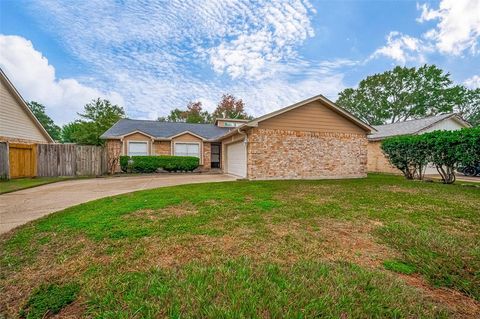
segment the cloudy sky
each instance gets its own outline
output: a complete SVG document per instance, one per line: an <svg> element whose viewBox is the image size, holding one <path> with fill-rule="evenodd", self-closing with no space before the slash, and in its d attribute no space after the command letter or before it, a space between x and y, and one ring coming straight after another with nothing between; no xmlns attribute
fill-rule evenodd
<svg viewBox="0 0 480 319"><path fill-rule="evenodd" d="M48 113L60 124L73 120L84 104L93 98L104 97L124 106L130 118L154 119L167 113L175 107L183 107L191 100L201 100L207 109L213 110L222 93L232 93L246 102L248 113L261 115L313 95L322 94L332 99L344 88L354 86L367 75L384 71L398 65L415 66L430 62L450 72L454 81L473 87L480 87L480 0L402 1L332 1L271 0L267 1L227 0L176 0L170 1L84 0L0 0L0 65L26 100L35 100L47 106Z"/></svg>

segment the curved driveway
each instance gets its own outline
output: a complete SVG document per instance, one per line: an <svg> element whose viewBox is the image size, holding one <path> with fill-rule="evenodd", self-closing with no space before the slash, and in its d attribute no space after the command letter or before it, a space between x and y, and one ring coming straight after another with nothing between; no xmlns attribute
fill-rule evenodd
<svg viewBox="0 0 480 319"><path fill-rule="evenodd" d="M124 177L99 178L75 180L59 182L0 195L0 234L4 233L18 226L56 211L62 210L68 207L104 197L140 190L185 184L197 183L231 181L236 179L228 175L218 174L187 174L183 175L171 174L161 175L151 175Z"/></svg>

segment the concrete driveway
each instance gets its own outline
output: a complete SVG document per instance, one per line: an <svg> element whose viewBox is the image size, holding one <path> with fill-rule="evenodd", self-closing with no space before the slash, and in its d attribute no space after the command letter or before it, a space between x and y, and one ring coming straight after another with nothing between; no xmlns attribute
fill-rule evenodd
<svg viewBox="0 0 480 319"><path fill-rule="evenodd" d="M192 174L180 175L169 174L165 175L153 175L126 177L117 177L74 180L55 183L0 195L0 234L4 233L18 226L56 211L62 210L68 207L104 197L140 190L185 184L212 182L219 182L236 180L235 178L227 175L219 174Z"/></svg>

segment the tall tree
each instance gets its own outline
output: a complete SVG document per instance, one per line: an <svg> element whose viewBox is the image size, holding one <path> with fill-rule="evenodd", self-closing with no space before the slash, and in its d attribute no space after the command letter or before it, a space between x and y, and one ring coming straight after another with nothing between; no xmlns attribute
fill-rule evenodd
<svg viewBox="0 0 480 319"><path fill-rule="evenodd" d="M219 118L245 119L252 119L252 116L248 115L245 110L245 106L243 100L235 98L232 94L223 94L221 100L212 114L212 119Z"/></svg>
<svg viewBox="0 0 480 319"><path fill-rule="evenodd" d="M73 134L73 141L79 144L103 145L104 141L100 137L101 135L120 119L125 117L125 113L123 108L117 105L113 105L109 100L97 98L84 106L84 113L77 113L82 118L75 122L77 125L76 130Z"/></svg>
<svg viewBox="0 0 480 319"><path fill-rule="evenodd" d="M346 89L340 93L337 103L364 121L372 125L398 122L452 111L454 98L451 85L450 74L445 72L434 65L424 65L418 68L396 67L392 70L370 76L360 82L358 87L354 89Z"/></svg>
<svg viewBox="0 0 480 319"><path fill-rule="evenodd" d="M32 112L48 133L55 141L59 141L61 138L61 128L57 125L54 122L46 113L46 109L44 105L34 101L32 101L27 104Z"/></svg>
<svg viewBox="0 0 480 319"><path fill-rule="evenodd" d="M462 85L458 85L453 88L451 92L454 100L454 111L460 114L467 121L474 126L480 126L480 88L473 89L469 89Z"/></svg>
<svg viewBox="0 0 480 319"><path fill-rule="evenodd" d="M182 110L177 108L173 109L167 117L160 117L156 120L164 122L176 122L197 123L207 123L211 122L211 115L205 110L204 112L201 101L193 102L192 101L188 103L186 110Z"/></svg>

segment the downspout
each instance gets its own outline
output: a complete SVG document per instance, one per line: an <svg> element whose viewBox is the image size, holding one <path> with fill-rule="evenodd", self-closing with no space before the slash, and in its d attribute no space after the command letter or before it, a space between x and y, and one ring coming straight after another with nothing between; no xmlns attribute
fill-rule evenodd
<svg viewBox="0 0 480 319"><path fill-rule="evenodd" d="M245 150L246 150L245 154L246 172L246 176L244 177L248 178L248 144L248 134L247 136L246 132L242 131L240 127L239 129L238 127L237 132L240 134L245 137L244 138L243 142L245 145Z"/></svg>
<svg viewBox="0 0 480 319"><path fill-rule="evenodd" d="M244 144L247 144L248 142L248 137L246 133L241 130L241 128L239 128L238 127L237 132L243 136L244 136Z"/></svg>

